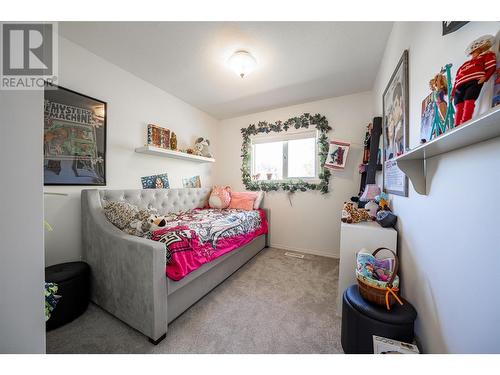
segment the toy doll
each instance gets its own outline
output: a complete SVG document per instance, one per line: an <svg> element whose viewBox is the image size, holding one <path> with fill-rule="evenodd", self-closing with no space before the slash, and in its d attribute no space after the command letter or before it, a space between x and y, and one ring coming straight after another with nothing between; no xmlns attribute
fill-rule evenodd
<svg viewBox="0 0 500 375"><path fill-rule="evenodd" d="M490 49L495 41L493 35L484 35L471 43L466 50L466 54L471 56L471 59L467 61L458 69L452 93L454 100L456 110L455 117L455 127L472 118L474 111L476 99L479 97L484 82L488 81L495 71L496 67L496 56Z"/></svg>

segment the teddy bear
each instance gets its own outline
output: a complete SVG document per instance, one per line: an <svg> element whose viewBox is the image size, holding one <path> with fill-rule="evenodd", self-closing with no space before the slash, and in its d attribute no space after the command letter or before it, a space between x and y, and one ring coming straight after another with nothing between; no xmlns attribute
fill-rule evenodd
<svg viewBox="0 0 500 375"><path fill-rule="evenodd" d="M202 137L199 137L196 141L194 147L194 154L200 156L211 158L212 156L209 150L210 143L209 140Z"/></svg>

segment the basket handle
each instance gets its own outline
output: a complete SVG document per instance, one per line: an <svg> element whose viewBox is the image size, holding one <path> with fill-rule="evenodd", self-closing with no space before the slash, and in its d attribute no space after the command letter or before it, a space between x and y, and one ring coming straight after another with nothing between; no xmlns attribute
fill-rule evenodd
<svg viewBox="0 0 500 375"><path fill-rule="evenodd" d="M387 283L387 287L388 285L391 289L392 288L392 284L394 280L397 275L398 270L399 266L399 261L397 256L395 252L392 250L385 247L381 247L379 248L378 248L371 254L375 257L377 253L381 250L385 250L383 249L390 251L393 255L395 261L394 268L394 269L390 278Z"/></svg>

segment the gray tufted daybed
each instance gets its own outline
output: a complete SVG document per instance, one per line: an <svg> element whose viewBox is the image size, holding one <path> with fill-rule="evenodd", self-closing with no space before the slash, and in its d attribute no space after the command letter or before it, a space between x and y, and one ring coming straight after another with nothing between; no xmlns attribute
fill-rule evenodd
<svg viewBox="0 0 500 375"><path fill-rule="evenodd" d="M168 324L215 287L237 270L266 246L267 235L258 236L253 241L202 266L179 281L169 280L165 273L166 248L164 244L143 238L126 234L107 220L103 208L106 201L125 201L142 208L155 207L160 214L204 207L210 194L210 188L188 189L102 190L93 189L82 191L82 235L84 260L91 266L91 300L104 309L150 338L155 344L165 338Z"/></svg>

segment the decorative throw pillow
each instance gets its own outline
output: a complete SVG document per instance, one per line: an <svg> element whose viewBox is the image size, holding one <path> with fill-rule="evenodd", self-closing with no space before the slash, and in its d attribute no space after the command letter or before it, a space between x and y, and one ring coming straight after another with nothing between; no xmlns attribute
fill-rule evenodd
<svg viewBox="0 0 500 375"><path fill-rule="evenodd" d="M134 220L139 212L139 209L135 206L127 202L115 201L110 201L104 208L104 212L109 221L117 227L122 230L129 227L130 223Z"/></svg>
<svg viewBox="0 0 500 375"><path fill-rule="evenodd" d="M253 192L231 192L231 198L229 208L233 209L252 210L254 209L254 204L257 198L257 193Z"/></svg>
<svg viewBox="0 0 500 375"><path fill-rule="evenodd" d="M231 189L229 186L214 186L211 193L209 200L209 204L210 208L220 209L224 209L228 207L230 203L231 197L230 193Z"/></svg>
<svg viewBox="0 0 500 375"><path fill-rule="evenodd" d="M257 195L256 200L255 200L253 208L257 210L258 209L261 207L264 196L264 191L260 191L256 193Z"/></svg>

